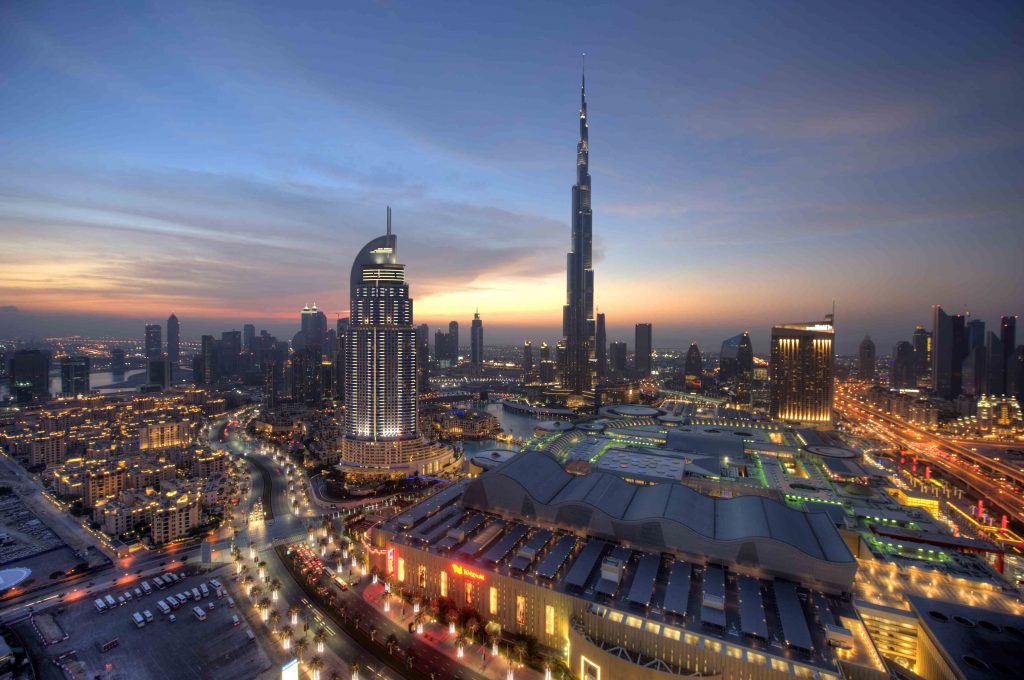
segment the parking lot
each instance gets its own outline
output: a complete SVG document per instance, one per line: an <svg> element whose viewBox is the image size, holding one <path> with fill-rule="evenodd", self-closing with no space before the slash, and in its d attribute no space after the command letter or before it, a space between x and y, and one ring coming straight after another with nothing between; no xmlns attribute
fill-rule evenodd
<svg viewBox="0 0 1024 680"><path fill-rule="evenodd" d="M44 648L28 622L19 624L19 631L37 662L40 678L58 680L65 678L64 671L49 660L63 656L62 662L79 677L109 680L167 680L183 678L254 678L270 667L270 662L257 644L249 641L245 632L250 626L242 607L229 607L227 595L219 600L208 582L214 577L223 584L227 570L222 569L200 575L186 575L185 579L160 590L154 588L151 594L101 613L96 610L92 598L85 598L66 605L55 617L69 637L66 641ZM198 587L205 582L211 594L198 601L189 600L172 612L175 622L160 612L157 602L171 595ZM139 629L133 621L133 613L151 611L153 620ZM199 621L191 609L200 604L203 608L207 620ZM119 643L106 651L101 651L101 646L116 639ZM124 590L108 591L116 599ZM232 616L239 616L240 625L233 625Z"/></svg>

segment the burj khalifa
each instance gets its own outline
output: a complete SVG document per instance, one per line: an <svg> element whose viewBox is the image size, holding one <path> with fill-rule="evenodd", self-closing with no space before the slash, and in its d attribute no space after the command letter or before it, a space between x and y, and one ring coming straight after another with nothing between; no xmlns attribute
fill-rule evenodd
<svg viewBox="0 0 1024 680"><path fill-rule="evenodd" d="M594 385L595 332L594 309L594 278L592 252L591 178L589 172L589 152L587 106L585 94L585 72L581 85L580 136L577 148L577 178L572 190L572 237L571 250L567 255L567 297L563 312L563 338L566 356L562 362L562 387L575 394L592 390Z"/></svg>

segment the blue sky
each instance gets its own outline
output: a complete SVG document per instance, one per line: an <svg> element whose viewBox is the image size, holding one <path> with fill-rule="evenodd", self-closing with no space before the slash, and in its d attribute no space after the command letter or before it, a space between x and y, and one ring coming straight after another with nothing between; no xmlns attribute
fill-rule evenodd
<svg viewBox="0 0 1024 680"><path fill-rule="evenodd" d="M382 231L385 205L391 204L420 322L468 321L479 305L491 342L554 339L559 333L577 126L580 52L587 54L598 299L615 337L628 337L635 322L653 321L656 346L707 345L747 328L762 352L771 322L816 319L837 301L841 349L850 350L869 331L884 351L929 318L934 302L988 319L1022 310L1024 237L1024 65L1024 10L1019 3L190 3L10 3L0 8L0 237L14 255L0 271L0 333L130 331L175 310L189 335L254 321L283 333L307 301L335 313L347 307L347 270L360 245Z"/></svg>

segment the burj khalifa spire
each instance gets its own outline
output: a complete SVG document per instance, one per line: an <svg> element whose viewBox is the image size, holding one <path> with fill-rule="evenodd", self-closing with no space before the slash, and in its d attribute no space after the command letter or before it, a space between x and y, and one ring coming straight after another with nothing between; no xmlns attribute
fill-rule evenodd
<svg viewBox="0 0 1024 680"><path fill-rule="evenodd" d="M595 336L592 243L591 178L589 172L589 143L587 109L584 71L581 84L580 129L577 151L577 170L576 183L572 189L572 234L571 249L567 256L567 297L563 312L563 332L566 357L562 363L562 386L576 395L593 389Z"/></svg>

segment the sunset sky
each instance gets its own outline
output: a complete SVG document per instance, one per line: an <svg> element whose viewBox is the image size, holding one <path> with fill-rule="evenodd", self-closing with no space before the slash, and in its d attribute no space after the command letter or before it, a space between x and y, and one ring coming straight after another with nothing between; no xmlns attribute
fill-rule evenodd
<svg viewBox="0 0 1024 680"><path fill-rule="evenodd" d="M630 337L634 322L653 321L656 347L683 347L693 339L714 351L723 338L748 328L762 354L771 322L814 320L836 304L843 352L870 331L883 354L929 318L932 303L995 322L999 314L1024 312L1024 6L1019 3L590 3L445 3L440 11L414 2L176 3L5 2L0 6L0 334L132 332L175 311L187 337L253 322L290 337L303 304L314 301L333 316L347 308L348 267L361 245L384 231L385 205L392 205L401 261L407 264L417 322L467 324L478 306L491 343L554 340L560 333L579 103L580 52L587 52L597 296L613 339Z"/></svg>

